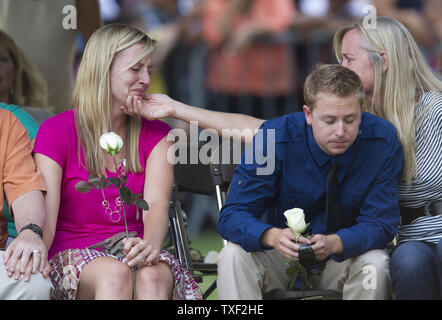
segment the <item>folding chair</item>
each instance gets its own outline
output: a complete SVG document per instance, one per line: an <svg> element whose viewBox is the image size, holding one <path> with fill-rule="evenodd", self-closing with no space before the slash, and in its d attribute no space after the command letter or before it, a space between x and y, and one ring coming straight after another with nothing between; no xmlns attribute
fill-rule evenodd
<svg viewBox="0 0 442 320"><path fill-rule="evenodd" d="M239 149L238 144L235 144L230 141L225 141L214 153L210 166L211 171L215 187L219 210L220 210L224 204L236 166L240 163L232 154ZM278 289L265 293L263 297L266 300L299 300L303 299L308 300L337 300L341 299L341 294L332 290L304 290L304 293L300 290L284 290ZM227 162L223 161L222 153L227 151L225 150L229 150L230 161ZM241 150L245 150L245 144L240 145ZM225 161L228 156L224 156Z"/></svg>
<svg viewBox="0 0 442 320"><path fill-rule="evenodd" d="M186 163L178 163L174 165L174 171L175 181L170 202L169 218L176 255L183 267L187 269L192 275L197 283L202 283L202 275L212 275L217 273L217 263L212 264L200 262L192 261L190 253L189 242L182 209L181 205L180 196L183 192L188 192L197 194L214 195L215 188L212 182L209 163L205 164L198 159L197 163L192 164L188 158ZM189 145L186 147L188 157L193 152L199 152L201 145ZM202 295L205 300L217 286L211 285ZM196 271L202 274L195 274Z"/></svg>

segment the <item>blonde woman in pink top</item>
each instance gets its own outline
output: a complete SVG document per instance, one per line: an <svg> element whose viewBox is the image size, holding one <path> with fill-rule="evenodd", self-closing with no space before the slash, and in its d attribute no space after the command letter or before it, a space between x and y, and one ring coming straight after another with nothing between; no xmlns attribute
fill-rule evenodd
<svg viewBox="0 0 442 320"><path fill-rule="evenodd" d="M169 299L173 296L182 299L201 299L201 292L189 273L183 269L175 257L160 248L167 232L169 200L173 179L173 167L167 160L167 151L171 144L166 138L170 128L161 121L151 121L127 114L120 109L128 100L135 101L142 99L150 83L151 57L155 44L146 34L134 28L120 24L112 24L99 28L88 41L78 73L72 101L74 109L63 112L42 124L36 139L34 150L36 163L43 176L47 186L46 203L48 212L44 228L44 243L50 248L51 280L55 286L55 299L131 299L133 287L130 267L135 267L136 299ZM85 194L76 191L75 186L79 181L87 180L90 174L116 178L116 169L112 157L100 148L99 141L101 134L113 131L122 137L124 144L121 152L115 155L119 173L127 176L127 186L135 193L141 193L150 206L137 220L135 206L126 206L127 223L129 231L137 231L137 236L125 240L125 259L86 248L126 229L118 189L94 189Z"/></svg>

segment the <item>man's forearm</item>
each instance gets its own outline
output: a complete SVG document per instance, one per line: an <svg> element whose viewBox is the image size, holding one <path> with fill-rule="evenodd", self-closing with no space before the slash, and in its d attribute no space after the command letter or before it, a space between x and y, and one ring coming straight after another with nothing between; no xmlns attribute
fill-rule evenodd
<svg viewBox="0 0 442 320"><path fill-rule="evenodd" d="M20 231L22 227L30 223L36 224L42 228L45 220L45 206L43 193L38 190L33 191L29 191L22 195L12 202L11 206L17 231Z"/></svg>

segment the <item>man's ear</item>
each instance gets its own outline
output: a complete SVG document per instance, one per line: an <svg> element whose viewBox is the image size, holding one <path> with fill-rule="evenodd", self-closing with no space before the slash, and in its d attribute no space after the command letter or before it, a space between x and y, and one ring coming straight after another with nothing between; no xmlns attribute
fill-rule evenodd
<svg viewBox="0 0 442 320"><path fill-rule="evenodd" d="M382 50L379 52L383 61L382 68L382 73L385 73L388 68L388 56L386 51L384 50Z"/></svg>
<svg viewBox="0 0 442 320"><path fill-rule="evenodd" d="M310 107L306 106L308 105L303 105L303 112L304 112L307 124L310 125L312 124L312 116Z"/></svg>

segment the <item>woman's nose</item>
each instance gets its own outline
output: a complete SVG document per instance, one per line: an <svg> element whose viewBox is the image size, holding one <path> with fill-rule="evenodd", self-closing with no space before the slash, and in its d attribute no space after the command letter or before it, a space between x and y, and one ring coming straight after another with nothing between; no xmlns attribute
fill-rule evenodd
<svg viewBox="0 0 442 320"><path fill-rule="evenodd" d="M140 83L142 83L148 85L150 84L150 76L149 72L147 68L142 68L142 69L139 74L139 79Z"/></svg>

